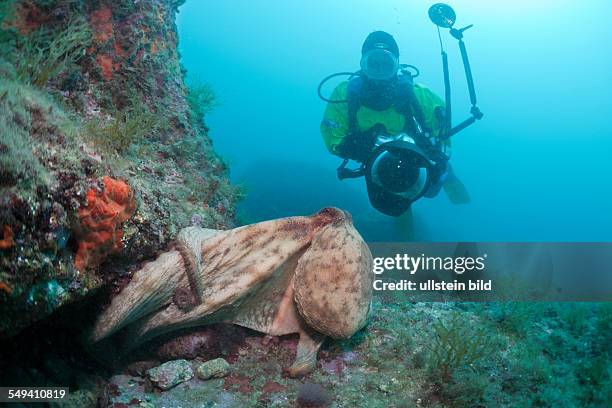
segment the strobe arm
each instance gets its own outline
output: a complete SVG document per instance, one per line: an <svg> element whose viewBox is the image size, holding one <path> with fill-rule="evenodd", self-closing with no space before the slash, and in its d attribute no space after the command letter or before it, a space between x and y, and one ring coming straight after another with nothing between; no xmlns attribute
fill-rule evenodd
<svg viewBox="0 0 612 408"><path fill-rule="evenodd" d="M474 25L470 25L461 29L450 28L451 35L459 41L459 46L466 77L470 97L470 101L472 106L470 110L471 117L465 120L458 125L451 128L450 118L447 118L448 131L439 139L445 140L456 134L471 125L477 120L482 119L483 114L477 106L477 100L472 72L466 47L463 41L463 32L472 27ZM447 101L447 105L450 103L450 85L448 79L448 63L446 54L443 50L443 62L445 86ZM451 110L447 108L447 113Z"/></svg>
<svg viewBox="0 0 612 408"><path fill-rule="evenodd" d="M445 93L445 104L444 127L444 131L449 132L452 127L452 119L451 96L451 90L449 70L448 59L447 53L442 49L442 56L444 77Z"/></svg>

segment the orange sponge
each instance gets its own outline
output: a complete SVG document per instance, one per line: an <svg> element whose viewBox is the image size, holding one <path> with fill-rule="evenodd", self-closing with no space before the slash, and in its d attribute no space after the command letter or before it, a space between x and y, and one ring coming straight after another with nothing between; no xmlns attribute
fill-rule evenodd
<svg viewBox="0 0 612 408"><path fill-rule="evenodd" d="M13 241L14 235L12 229L9 225L4 225L2 239L0 239L0 249L6 249L11 248L14 244L14 239Z"/></svg>
<svg viewBox="0 0 612 408"><path fill-rule="evenodd" d="M132 190L125 182L105 176L103 180L104 186L103 193L93 188L87 192L87 206L78 210L78 215L80 222L78 249L75 259L75 267L80 270L97 265L110 253L122 250L122 224L132 216L135 210L135 200Z"/></svg>

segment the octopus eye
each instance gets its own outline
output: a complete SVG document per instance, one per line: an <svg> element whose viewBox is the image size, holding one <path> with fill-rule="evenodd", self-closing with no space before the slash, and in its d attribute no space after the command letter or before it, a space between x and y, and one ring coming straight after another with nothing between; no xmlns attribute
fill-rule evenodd
<svg viewBox="0 0 612 408"><path fill-rule="evenodd" d="M327 207L317 212L319 213L315 214L330 223L340 223L345 221L347 217L347 213L344 211L334 207Z"/></svg>
<svg viewBox="0 0 612 408"><path fill-rule="evenodd" d="M352 223L353 219L352 221L352 216L348 211L344 210L342 210L344 214L344 215L349 223Z"/></svg>

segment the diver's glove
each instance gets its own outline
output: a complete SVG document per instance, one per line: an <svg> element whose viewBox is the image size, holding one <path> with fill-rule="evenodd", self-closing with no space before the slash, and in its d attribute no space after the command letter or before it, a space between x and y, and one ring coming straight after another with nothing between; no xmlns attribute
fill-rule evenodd
<svg viewBox="0 0 612 408"><path fill-rule="evenodd" d="M361 162L365 162L370 157L372 150L373 144L365 143L357 138L351 137L347 137L337 148L340 156L348 159L355 160Z"/></svg>
<svg viewBox="0 0 612 408"><path fill-rule="evenodd" d="M360 132L353 134L349 134L337 147L338 152L341 157L358 161L364 163L370 158L375 146L376 136L384 131L384 126L382 129L377 125L364 132Z"/></svg>

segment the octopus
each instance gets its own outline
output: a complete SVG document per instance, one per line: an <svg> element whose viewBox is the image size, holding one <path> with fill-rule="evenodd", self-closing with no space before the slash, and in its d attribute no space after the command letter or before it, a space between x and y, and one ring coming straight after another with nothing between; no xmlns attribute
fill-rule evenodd
<svg viewBox="0 0 612 408"><path fill-rule="evenodd" d="M365 326L372 298L372 256L368 247L353 225L350 214L337 208L326 208L311 216L298 216L266 221L225 231L191 227L180 230L173 247L135 272L129 284L113 298L109 306L97 318L89 339L92 344L114 337L120 337L122 352L127 352L157 336L181 329L220 323L229 323L249 328L268 335L279 336L298 333L299 339L295 361L286 371L293 378L309 373L316 367L318 350L326 338L341 339L349 338Z"/></svg>

